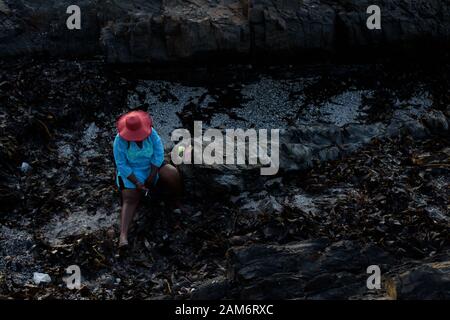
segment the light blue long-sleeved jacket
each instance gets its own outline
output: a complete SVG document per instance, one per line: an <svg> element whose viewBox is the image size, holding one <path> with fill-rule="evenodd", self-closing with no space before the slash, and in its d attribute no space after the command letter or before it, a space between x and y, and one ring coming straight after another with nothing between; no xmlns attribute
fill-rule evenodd
<svg viewBox="0 0 450 320"><path fill-rule="evenodd" d="M119 134L116 135L113 146L113 150L117 172L116 181L119 187L119 175L124 183L125 188L134 189L137 187L126 178L133 173L140 182L144 183L150 174L152 164L160 168L164 160L164 149L163 144L156 130L152 127L152 133L148 138L144 140L141 148L134 142L129 142L120 137Z"/></svg>

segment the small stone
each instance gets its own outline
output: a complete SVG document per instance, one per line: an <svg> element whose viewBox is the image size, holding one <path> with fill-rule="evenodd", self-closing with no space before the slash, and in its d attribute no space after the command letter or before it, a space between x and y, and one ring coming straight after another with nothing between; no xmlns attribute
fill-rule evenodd
<svg viewBox="0 0 450 320"><path fill-rule="evenodd" d="M33 280L36 285L39 285L41 283L50 283L51 281L51 279L49 275L48 274L35 272L34 274L33 272Z"/></svg>
<svg viewBox="0 0 450 320"><path fill-rule="evenodd" d="M27 162L23 162L20 169L21 169L21 172L26 174L26 173L30 172L32 168Z"/></svg>

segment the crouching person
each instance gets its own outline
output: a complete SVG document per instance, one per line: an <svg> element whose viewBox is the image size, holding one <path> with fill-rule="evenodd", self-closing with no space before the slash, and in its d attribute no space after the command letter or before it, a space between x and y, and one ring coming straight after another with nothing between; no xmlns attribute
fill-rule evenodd
<svg viewBox="0 0 450 320"><path fill-rule="evenodd" d="M113 150L116 167L116 182L120 191L122 203L120 219L120 231L119 248L125 248L128 244L128 231L142 195L160 189L165 189L163 193L171 195L171 199L167 199L170 205L175 208L179 207L179 203L182 191L182 185L181 178L177 169L173 166L164 162L164 149L162 141L157 132L153 127L152 119L145 111L132 111L121 116L117 123L117 127L118 133L115 138L113 146Z"/></svg>

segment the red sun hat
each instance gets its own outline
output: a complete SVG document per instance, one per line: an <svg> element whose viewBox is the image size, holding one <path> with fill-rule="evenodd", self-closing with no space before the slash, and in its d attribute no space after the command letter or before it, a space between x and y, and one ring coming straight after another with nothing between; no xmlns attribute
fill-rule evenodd
<svg viewBox="0 0 450 320"><path fill-rule="evenodd" d="M117 122L117 127L119 134L119 136L128 141L141 141L145 139L152 134L152 126L153 122L149 114L143 111L132 111L121 116Z"/></svg>

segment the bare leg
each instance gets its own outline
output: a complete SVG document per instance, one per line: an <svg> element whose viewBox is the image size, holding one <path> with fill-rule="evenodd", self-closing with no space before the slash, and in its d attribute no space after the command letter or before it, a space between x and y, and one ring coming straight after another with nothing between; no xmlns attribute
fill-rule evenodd
<svg viewBox="0 0 450 320"><path fill-rule="evenodd" d="M159 174L164 192L165 196L169 199L166 200L169 201L169 205L174 208L180 208L181 202L180 204L180 199L182 195L183 190L183 186L181 177L177 169L172 165L168 164L159 169Z"/></svg>
<svg viewBox="0 0 450 320"><path fill-rule="evenodd" d="M121 212L120 238L119 247L124 246L128 244L128 233L129 227L132 221L141 196L141 191L134 189L126 189L122 191L122 200L123 200Z"/></svg>

